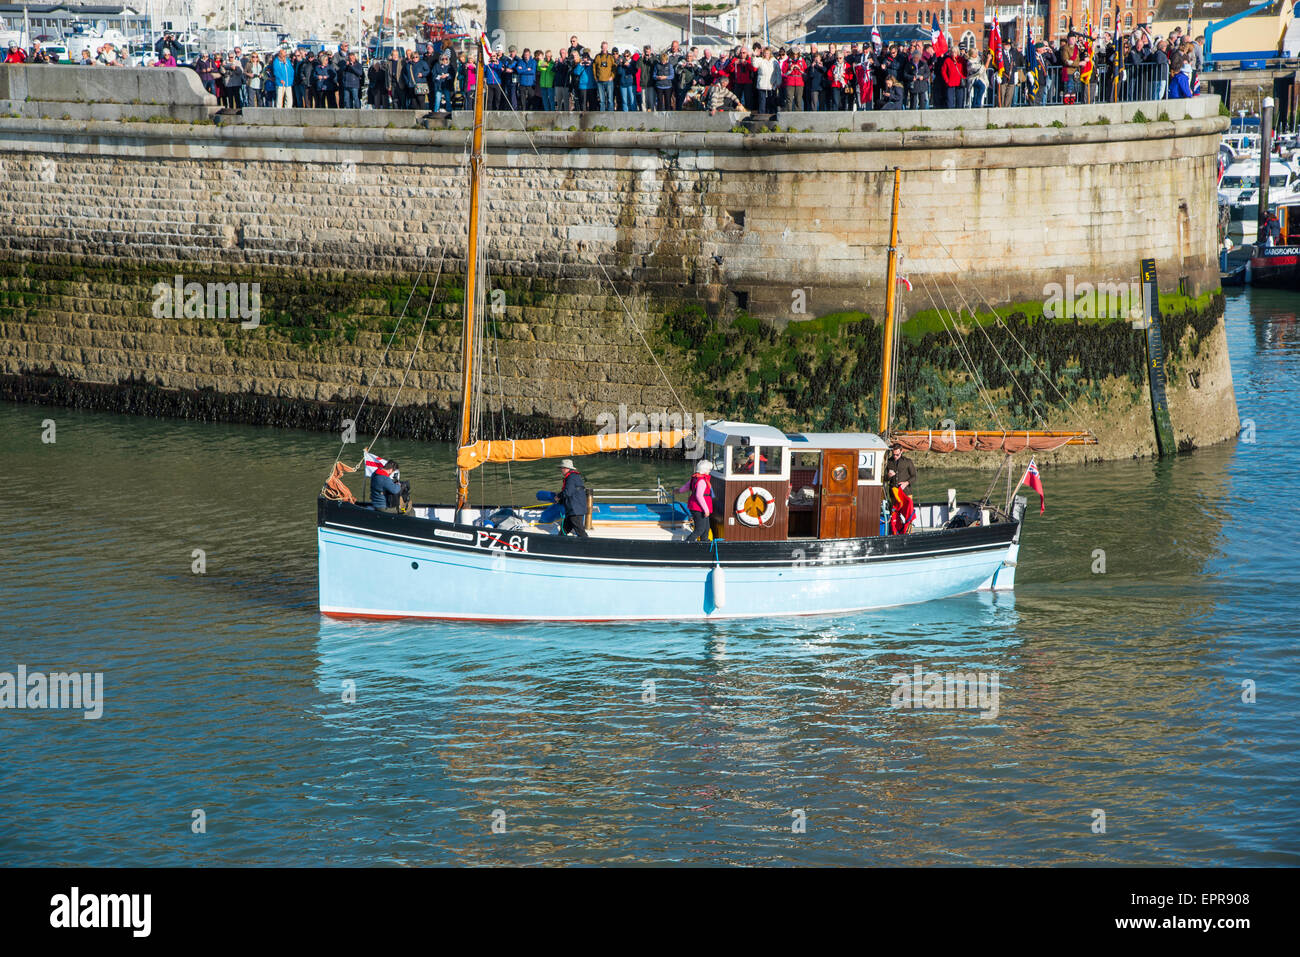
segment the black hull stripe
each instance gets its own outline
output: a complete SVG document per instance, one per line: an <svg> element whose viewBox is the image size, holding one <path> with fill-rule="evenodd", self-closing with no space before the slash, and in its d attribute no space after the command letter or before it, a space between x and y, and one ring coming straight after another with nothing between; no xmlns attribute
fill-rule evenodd
<svg viewBox="0 0 1300 957"><path fill-rule="evenodd" d="M637 564L670 568L711 568L715 565L710 552L702 557L682 560L657 558L634 558L623 555L605 558L598 555L563 555L505 549L493 549L442 538L429 538L328 521L320 527L333 531L387 539L439 550L486 554L503 553L514 559L529 559L535 562L562 562L570 564ZM1011 535L1004 541L987 541L976 544L955 544L937 549L898 551L891 553L840 555L833 554L807 555L802 557L752 559L720 558L721 567L788 568L808 566L847 566L956 555L983 553L987 551L1005 551L1011 544ZM845 542L866 542L865 538L846 538ZM672 542L681 548L693 546Z"/></svg>

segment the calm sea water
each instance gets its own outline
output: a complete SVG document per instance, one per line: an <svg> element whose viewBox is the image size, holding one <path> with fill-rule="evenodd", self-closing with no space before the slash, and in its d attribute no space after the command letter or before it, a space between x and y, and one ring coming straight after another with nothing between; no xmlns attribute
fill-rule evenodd
<svg viewBox="0 0 1300 957"><path fill-rule="evenodd" d="M1253 292L1229 299L1228 329L1241 416L1254 422L1254 442L1236 441L1164 462L1131 462L1047 471L1048 513L1029 519L1015 597L964 597L848 618L711 624L497 626L328 622L315 613L314 496L338 448L327 436L0 405L0 441L8 490L0 504L0 670L103 672L104 717L93 721L69 711L0 710L0 863L11 865L668 863L781 864L1300 864L1300 682L1296 646L1300 359L1299 296ZM999 712L891 709L892 675L923 670L998 673ZM421 499L445 499L451 490L448 447L390 443ZM685 476L684 466L604 460L587 468L589 484L614 487ZM522 499L554 483L553 465L530 465L474 494ZM988 475L961 471L921 476L929 492L983 493ZM44 419L54 420L56 442L41 442ZM206 573L193 573L194 549L204 550ZM1094 810L1105 811L1106 833L1093 833ZM1255 683L1257 702L1241 701L1246 680ZM194 810L203 810L207 833L194 833Z"/></svg>

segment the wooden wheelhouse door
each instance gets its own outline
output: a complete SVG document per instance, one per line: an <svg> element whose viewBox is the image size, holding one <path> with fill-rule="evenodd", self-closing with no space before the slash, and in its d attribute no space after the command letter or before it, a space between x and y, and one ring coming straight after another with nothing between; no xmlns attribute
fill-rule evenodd
<svg viewBox="0 0 1300 957"><path fill-rule="evenodd" d="M821 496L820 537L824 540L855 537L857 477L857 450L828 450L823 453L821 475Z"/></svg>

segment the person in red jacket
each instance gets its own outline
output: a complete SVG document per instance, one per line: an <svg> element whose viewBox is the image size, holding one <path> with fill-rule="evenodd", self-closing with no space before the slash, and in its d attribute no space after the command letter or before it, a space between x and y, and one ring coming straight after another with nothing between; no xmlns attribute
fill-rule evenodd
<svg viewBox="0 0 1300 957"><path fill-rule="evenodd" d="M783 86L783 111L802 110L804 106L804 78L808 65L796 47L782 62L781 71Z"/></svg>
<svg viewBox="0 0 1300 957"><path fill-rule="evenodd" d="M940 62L940 77L944 86L945 96L944 108L957 109L958 101L958 92L965 77L965 71L961 62L953 56L953 52L950 47L945 53Z"/></svg>
<svg viewBox="0 0 1300 957"><path fill-rule="evenodd" d="M750 53L742 47L738 49L738 55L733 58L731 66L732 84L732 91L743 104L747 110L752 110L755 73Z"/></svg>
<svg viewBox="0 0 1300 957"><path fill-rule="evenodd" d="M844 54L840 52L835 54L835 57L828 69L828 76L831 95L831 109L837 111L847 109L847 100L845 96L845 89L851 86L853 73L845 61Z"/></svg>
<svg viewBox="0 0 1300 957"><path fill-rule="evenodd" d="M25 51L18 47L16 43L10 42L8 45L8 52L4 62L7 63L22 63L26 62L26 55Z"/></svg>

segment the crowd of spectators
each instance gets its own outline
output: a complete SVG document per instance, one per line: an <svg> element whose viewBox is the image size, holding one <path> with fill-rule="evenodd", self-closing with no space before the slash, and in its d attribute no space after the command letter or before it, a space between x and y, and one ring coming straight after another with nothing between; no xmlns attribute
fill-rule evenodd
<svg viewBox="0 0 1300 957"><path fill-rule="evenodd" d="M1023 49L1003 43L985 49L948 47L939 52L928 42L769 46L759 43L717 51L672 43L665 51L620 49L602 41L595 53L573 36L560 51L509 48L493 50L485 66L486 110L671 111L692 108L776 112L991 107L1193 96L1204 60L1203 38L1192 39L1177 28L1167 37L1155 37L1142 27L1115 46L1104 36L1092 39L1073 32L1055 43L1039 42ZM473 47L427 43L368 60L344 42L335 53L299 50L204 52L186 66L196 70L205 88L229 108L256 106L428 110L436 112L473 108L480 84ZM181 47L169 33L157 42L155 66L177 67ZM127 60L107 44L93 56L84 50L82 64L117 66ZM50 62L37 45L29 55L11 43L7 62Z"/></svg>

